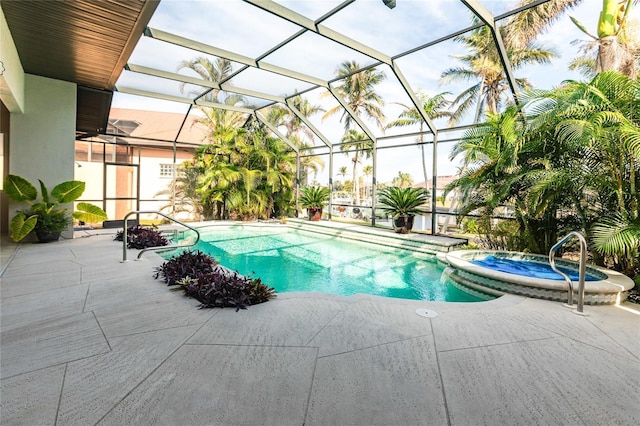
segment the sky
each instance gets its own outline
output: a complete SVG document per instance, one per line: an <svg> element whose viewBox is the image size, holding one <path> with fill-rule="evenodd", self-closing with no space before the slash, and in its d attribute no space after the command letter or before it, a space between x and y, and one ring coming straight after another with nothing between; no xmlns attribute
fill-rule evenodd
<svg viewBox="0 0 640 426"><path fill-rule="evenodd" d="M309 31L283 48L271 53L269 49L297 32L299 27L244 2L233 0L162 0L148 26L252 58L267 54L262 60L266 63L288 68L325 80L332 79L340 62L354 60L363 66L376 61ZM459 0L397 0L396 8L390 10L379 0L358 0L321 23L326 28L340 32L386 55L394 56L469 26L471 14ZM551 65L533 66L515 71L516 77L529 79L536 88L550 89L567 79L583 79L580 75L567 69L568 62L577 55L577 48L572 41L589 39L569 19L575 17L594 33L602 0L583 0L580 6L566 14L536 41L558 54ZM460 65L454 56L464 53L462 45L450 39L397 58L396 63L413 90L422 90L430 95L450 91L450 100L474 82L464 82L442 85L439 77L446 70ZM187 69L179 67L180 62L203 54L143 36L128 62L167 71L196 76ZM416 183L423 180L419 147L379 150L378 182L388 182L400 171L410 173ZM281 96L289 95L309 88L308 84L257 69L249 69L232 80L235 86ZM409 99L389 67L383 64L376 69L385 73L386 79L375 89L386 103L383 109L388 121L394 120L403 109L400 104L410 104ZM181 87L177 83L125 71L118 82L117 87L134 87L184 97L191 90L203 90L192 86ZM188 105L120 93L115 93L113 107L177 112L186 113ZM280 0L280 4L314 21L342 3L336 0ZM338 115L325 119L318 115L310 119L334 144L341 139L344 129ZM456 174L460 162L447 159L453 143L440 143L438 149L438 176ZM311 102L328 110L337 103L322 89L316 89L306 95ZM511 0L479 0L489 11L498 15L512 8L516 2ZM370 121L365 121L376 137L420 130L416 128L380 130ZM350 156L338 153L335 157L334 174L342 165L351 170ZM378 146L413 142L415 137L398 140L383 140ZM328 183L328 158L326 168L316 179L322 184ZM430 170L432 160L430 145L426 150ZM439 140L450 139L456 135L443 133ZM460 124L472 124L470 115ZM445 122L436 122L438 127L447 127ZM637 18L640 7L636 7L633 16Z"/></svg>

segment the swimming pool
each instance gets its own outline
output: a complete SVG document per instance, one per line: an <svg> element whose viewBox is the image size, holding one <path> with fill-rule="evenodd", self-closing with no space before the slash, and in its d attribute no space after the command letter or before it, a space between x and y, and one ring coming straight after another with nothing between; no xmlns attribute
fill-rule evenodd
<svg viewBox="0 0 640 426"><path fill-rule="evenodd" d="M373 245L354 242L330 236L284 229L272 230L239 226L202 231L201 241L193 248L211 255L222 265L243 275L261 278L264 283L275 288L277 292L311 291L343 295L350 295L360 293L405 299L458 302L469 302L485 300L456 288L449 279L441 280L443 269L436 264L434 259L405 250L388 248L380 249ZM167 252L164 257L170 257L175 253Z"/></svg>

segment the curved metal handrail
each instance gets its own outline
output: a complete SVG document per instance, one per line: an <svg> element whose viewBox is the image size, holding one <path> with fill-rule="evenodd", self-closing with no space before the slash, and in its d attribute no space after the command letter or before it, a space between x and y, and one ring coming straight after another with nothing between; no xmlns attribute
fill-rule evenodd
<svg viewBox="0 0 640 426"><path fill-rule="evenodd" d="M549 251L549 262L553 270L562 276L568 284L568 298L567 307L573 307L573 284L570 278L556 267L555 262L555 252L573 236L577 237L580 243L579 283L578 284L578 304L576 313L583 314L585 280L586 270L586 248L587 246L586 241L582 234L575 231L572 231L557 242Z"/></svg>
<svg viewBox="0 0 640 426"><path fill-rule="evenodd" d="M190 244L178 245L172 247L170 246L149 247L141 250L136 260L140 260L141 256L148 251L164 250L169 249L185 248L194 246L200 241L200 233L197 229L186 224L170 216L158 211L131 211L124 217L123 244L123 258L122 262L127 262L127 253L128 231L127 223L129 216L140 214L157 214L195 232L196 234L196 240Z"/></svg>

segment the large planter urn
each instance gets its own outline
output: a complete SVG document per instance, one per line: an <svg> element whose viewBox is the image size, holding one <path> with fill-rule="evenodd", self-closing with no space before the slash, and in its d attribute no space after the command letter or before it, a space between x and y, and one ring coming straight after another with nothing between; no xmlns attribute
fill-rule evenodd
<svg viewBox="0 0 640 426"><path fill-rule="evenodd" d="M320 221L322 217L323 209L322 207L318 208L310 207L312 208L308 208L309 220L312 221Z"/></svg>
<svg viewBox="0 0 640 426"><path fill-rule="evenodd" d="M406 234L410 233L413 227L414 221L414 215L402 215L404 216L399 216L395 218L393 222L394 226L394 231L397 233Z"/></svg>
<svg viewBox="0 0 640 426"><path fill-rule="evenodd" d="M41 243L45 243L57 241L59 240L61 233L62 232L50 232L44 229L35 229L35 232L39 242Z"/></svg>

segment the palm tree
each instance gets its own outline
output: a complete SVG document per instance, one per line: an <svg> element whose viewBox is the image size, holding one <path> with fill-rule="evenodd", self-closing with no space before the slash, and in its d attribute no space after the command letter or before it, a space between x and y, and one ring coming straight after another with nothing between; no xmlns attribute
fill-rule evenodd
<svg viewBox="0 0 640 426"><path fill-rule="evenodd" d="M304 187L308 184L308 176L312 173L314 177L314 180L317 179L318 172L324 170L325 164L323 158L317 155L301 155L300 159L301 177L301 182ZM290 138L290 141L298 145L301 152L306 152L311 146L307 143L298 139L296 136Z"/></svg>
<svg viewBox="0 0 640 426"><path fill-rule="evenodd" d="M282 105L278 104L268 109L266 119L277 127L285 127L284 135L289 138L295 135L302 141L303 134L311 142L315 141L315 136L312 132L297 115L293 114L290 109ZM308 99L303 98L299 95L295 95L291 100L292 105L306 118L310 117L321 112L325 112L325 109L320 105L311 104Z"/></svg>
<svg viewBox="0 0 640 426"><path fill-rule="evenodd" d="M289 109L281 105L277 105L269 108L266 119L275 126L285 128L285 137L302 151L306 151L311 146L309 142L313 143L315 139L315 135L308 127L304 125L304 122ZM300 159L301 173L301 181L304 187L307 184L309 172L312 172L316 176L319 171L324 169L324 162L321 157L314 155L306 155ZM313 105L306 99L298 95L293 97L291 101L293 105L303 116L307 118L325 110L319 105Z"/></svg>
<svg viewBox="0 0 640 426"><path fill-rule="evenodd" d="M347 172L347 168L346 166L342 166L338 169L338 173L341 177L342 175L342 179L344 182L344 177L346 176Z"/></svg>
<svg viewBox="0 0 640 426"><path fill-rule="evenodd" d="M369 176L373 174L373 166L371 165L365 165L362 170L366 177L365 192L365 198L369 198L369 188L371 184L369 180Z"/></svg>
<svg viewBox="0 0 640 426"><path fill-rule="evenodd" d="M339 94L343 97L353 111L360 117L364 116L370 118L382 129L385 118L384 114L381 108L384 104L383 100L375 91L375 86L382 82L386 77L384 73L373 68L362 71L360 65L354 61L344 61L335 72L337 77L343 77L340 84L336 89ZM339 104L324 113L323 120L343 110L340 121L344 124L345 133L354 128L355 123L353 118ZM331 94L327 91L324 96Z"/></svg>
<svg viewBox="0 0 640 426"><path fill-rule="evenodd" d="M458 105L454 115L460 117L467 113L475 103L476 107L474 122L478 122L483 113L489 112L495 114L510 102L506 96L509 88L505 78L503 68L489 28L485 25L468 33L455 37L454 40L465 45L469 53L462 55L455 55L464 65L460 67L449 68L441 74L441 83L448 83L458 81L474 81L473 85L466 89L453 101L453 105ZM512 67L515 70L525 65L534 64L547 64L557 55L552 51L530 41L523 45L505 44ZM516 78L515 83L521 91L530 90L532 86L526 78ZM503 26L502 33L507 32ZM474 17L474 23L479 20Z"/></svg>
<svg viewBox="0 0 640 426"><path fill-rule="evenodd" d="M387 124L387 128L419 125L420 134L417 139L421 152L422 165L425 189L426 188L428 177L425 153L425 149L424 136L423 132L425 123L420 112L413 106L409 106L398 102L405 110L401 112L397 119ZM447 110L451 102L444 97L450 94L449 92L442 92L431 97L420 89L417 89L416 94L425 114L432 119L445 118L449 118L449 124L454 124L460 118Z"/></svg>
<svg viewBox="0 0 640 426"><path fill-rule="evenodd" d="M399 171L397 176L393 178L392 183L392 185L398 187L403 188L407 188L412 186L413 184L413 180L412 176L408 173L403 172Z"/></svg>
<svg viewBox="0 0 640 426"><path fill-rule="evenodd" d="M181 61L177 68L178 71L187 68L192 70L204 80L219 83L228 78L232 73L232 63L228 59L218 58L212 63L207 57L200 56L188 61ZM203 97L204 100L212 102L220 102L219 95L220 91L217 89L213 89ZM181 92L184 91L185 83L181 83L180 88ZM199 92L194 95L201 95L201 93Z"/></svg>
<svg viewBox="0 0 640 426"><path fill-rule="evenodd" d="M360 133L350 128L345 134L342 139L341 151L348 155L351 150L353 150L353 158L352 156L353 170L352 175L353 185L352 198L356 205L360 205L359 183L357 173L357 166L360 161L360 152L368 159L371 155L373 146L373 142L363 133Z"/></svg>
<svg viewBox="0 0 640 426"><path fill-rule="evenodd" d="M615 72L610 71L601 73L588 83L571 82L556 90L540 96L553 101L545 104L549 109L540 111L534 123L539 129L554 124L553 133L562 151L572 154L577 160L575 165L557 166L560 170L569 169L565 174L575 176L571 181L561 180L560 196L566 197L574 187L584 187L582 198L574 198L572 206L581 219L581 224L588 237L592 233L595 249L604 255L612 257L616 268L628 272L640 264L637 248L638 228L640 223L640 128L638 124L640 117L637 106L637 94L640 89L640 82Z"/></svg>
<svg viewBox="0 0 640 426"><path fill-rule="evenodd" d="M456 145L451 155L463 154L467 168L460 178L447 187L448 192L456 187L462 191L462 215L479 208L487 235L494 235L490 219L501 206L510 206L517 225L507 236L509 246L504 248L546 253L556 241L559 232L582 231L595 249L592 253L600 253L604 258L594 258L600 265L608 259L616 269L629 273L639 266L637 230L640 224L640 132L637 94L640 90L640 83L616 72L602 72L589 82L568 82L555 90L535 92L523 107L530 115L525 117L520 109L511 106L503 113L488 116L488 121L468 131L463 140Z"/></svg>
<svg viewBox="0 0 640 426"><path fill-rule="evenodd" d="M632 78L636 77L638 69L638 58L637 51L639 44L637 29L633 30L628 26L627 17L633 5L633 0L604 0L603 7L598 23L597 36L592 34L576 18L571 18L575 25L585 34L590 37L592 41L582 42L582 49L585 59L593 60L593 71L596 73L608 70L615 70Z"/></svg>
<svg viewBox="0 0 640 426"><path fill-rule="evenodd" d="M153 197L163 196L171 198L169 203L160 207L159 211L167 211L171 214L183 212L194 214L196 220L202 220L205 216L205 211L201 195L197 192L198 182L202 172L191 161L184 161L179 167L177 176L169 185L167 189L157 192Z"/></svg>
<svg viewBox="0 0 640 426"><path fill-rule="evenodd" d="M577 19L571 18L575 25L592 39L592 43L586 45L587 52L595 49L595 73L610 70L616 70L634 79L637 72L637 55L633 54L634 45L630 42L633 37L634 33L628 26L627 18L633 5L637 3L637 0L602 0L603 5L599 17L597 27L597 36L592 35ZM526 45L547 29L566 12L580 3L584 0L551 0L548 2L515 15L509 21L505 35L505 44L510 45ZM517 7L526 6L531 0L520 0Z"/></svg>

